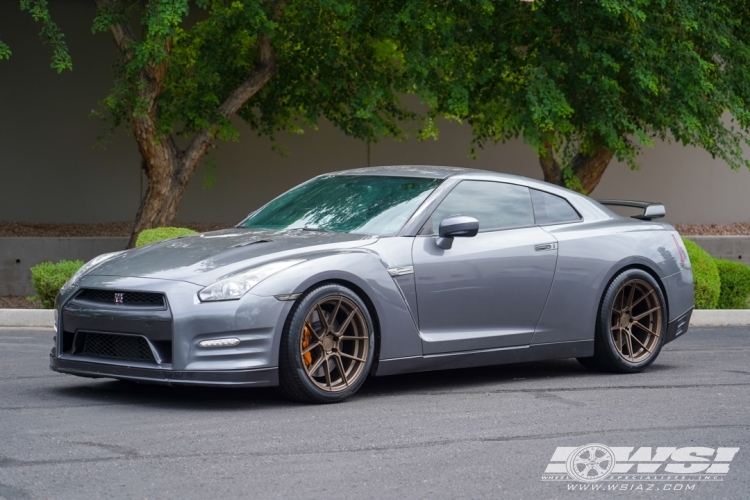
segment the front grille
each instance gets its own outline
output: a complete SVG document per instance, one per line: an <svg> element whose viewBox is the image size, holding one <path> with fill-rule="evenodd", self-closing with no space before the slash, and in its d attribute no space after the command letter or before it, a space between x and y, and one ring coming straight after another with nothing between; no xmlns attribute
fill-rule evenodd
<svg viewBox="0 0 750 500"><path fill-rule="evenodd" d="M165 303L163 294L158 293L140 292L121 292L112 290L84 289L76 296L76 299L120 305L143 306L151 306L164 307Z"/></svg>
<svg viewBox="0 0 750 500"><path fill-rule="evenodd" d="M146 339L139 336L122 335L87 332L84 343L82 354L127 360L145 361L155 363L156 361Z"/></svg>

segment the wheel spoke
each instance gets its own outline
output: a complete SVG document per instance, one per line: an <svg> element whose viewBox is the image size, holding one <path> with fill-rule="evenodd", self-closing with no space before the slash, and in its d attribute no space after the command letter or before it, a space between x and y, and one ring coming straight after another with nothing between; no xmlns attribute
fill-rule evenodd
<svg viewBox="0 0 750 500"><path fill-rule="evenodd" d="M327 320L320 304L319 302L316 306L320 320L321 326L324 326L323 332L322 332L324 336L330 329L330 325Z"/></svg>
<svg viewBox="0 0 750 500"><path fill-rule="evenodd" d="M344 332L348 327L351 322L358 311L355 308L349 315L346 320L342 324L336 334L338 336L342 336Z"/></svg>
<svg viewBox="0 0 750 500"><path fill-rule="evenodd" d="M331 379L331 375L328 361L328 357L325 357L325 363L323 364L325 373L326 381L327 384L330 390L334 389L333 388Z"/></svg>
<svg viewBox="0 0 750 500"><path fill-rule="evenodd" d="M349 386L349 382L346 375L343 365L343 363L339 355L334 356L334 357L336 361L341 377L347 387Z"/></svg>
<svg viewBox="0 0 750 500"><path fill-rule="evenodd" d="M318 334L313 327L311 321L308 319L306 319L305 324L310 331L315 335L318 340L322 340L325 335L325 332L321 333L323 334Z"/></svg>
<svg viewBox="0 0 750 500"><path fill-rule="evenodd" d="M638 321L634 322L633 325L637 325L637 326L645 331L651 335L655 336L656 337L660 337L660 335L646 327Z"/></svg>
<svg viewBox="0 0 750 500"><path fill-rule="evenodd" d="M304 349L301 353L303 355L311 351L315 348L319 346L323 346L321 342L317 342L317 343L309 345L308 347Z"/></svg>
<svg viewBox="0 0 750 500"><path fill-rule="evenodd" d="M630 336L631 335L626 335L626 337L625 337L629 352L629 356L632 362L633 360L634 362L634 357L632 343ZM630 332L626 330L626 333L630 334Z"/></svg>
<svg viewBox="0 0 750 500"><path fill-rule="evenodd" d="M633 321L637 321L646 316L660 309L660 306L657 305L657 306L637 316L632 316Z"/></svg>
<svg viewBox="0 0 750 500"><path fill-rule="evenodd" d="M365 359L361 359L343 352L338 352L339 356L342 356L359 362L363 362L367 361Z"/></svg>
<svg viewBox="0 0 750 500"><path fill-rule="evenodd" d="M319 358L308 370L308 374L312 376L326 359L325 353L324 355Z"/></svg>
<svg viewBox="0 0 750 500"><path fill-rule="evenodd" d="M653 351L650 349L639 340L636 336L631 333L633 332L628 331L628 335L637 342L647 351L650 353Z"/></svg>
<svg viewBox="0 0 750 500"><path fill-rule="evenodd" d="M333 325L339 312L341 304L343 300L341 297L340 297L336 305L332 314L331 315L331 319L330 324L331 330L333 329Z"/></svg>
<svg viewBox="0 0 750 500"><path fill-rule="evenodd" d="M654 291L653 289L647 293L641 296L632 306L633 308L646 298L651 295Z"/></svg>
<svg viewBox="0 0 750 500"><path fill-rule="evenodd" d="M338 338L341 340L366 340L369 338L365 336L342 336Z"/></svg>
<svg viewBox="0 0 750 500"><path fill-rule="evenodd" d="M627 309L632 311L633 303L634 296L636 287L635 282L632 282L629 296Z"/></svg>

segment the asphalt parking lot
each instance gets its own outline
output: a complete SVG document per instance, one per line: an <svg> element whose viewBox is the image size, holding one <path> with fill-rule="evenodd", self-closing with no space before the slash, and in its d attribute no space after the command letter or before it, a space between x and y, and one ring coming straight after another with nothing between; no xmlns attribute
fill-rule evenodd
<svg viewBox="0 0 750 500"><path fill-rule="evenodd" d="M0 330L0 498L172 498L179 499L248 498L632 498L750 498L750 329L744 328L692 329L686 336L667 346L655 364L642 375L592 375L570 360L396 376L369 380L357 397L340 405L314 406L286 402L269 389L233 390L175 388L86 379L52 373L47 366L53 331ZM541 480L556 447L574 447L598 442L611 447L740 447L722 481L626 481L612 484L621 490L580 491L580 483Z"/></svg>

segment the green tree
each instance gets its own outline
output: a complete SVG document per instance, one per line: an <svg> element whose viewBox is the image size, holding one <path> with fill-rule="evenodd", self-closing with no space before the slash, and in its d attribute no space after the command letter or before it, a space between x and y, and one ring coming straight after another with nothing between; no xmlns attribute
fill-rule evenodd
<svg viewBox="0 0 750 500"><path fill-rule="evenodd" d="M186 188L197 166L218 140L238 140L238 133L231 119L238 116L260 134L271 136L280 131L302 132L302 126L315 127L320 117L328 120L351 136L367 140L401 133L400 124L416 116L401 106L395 85L402 72L398 64L388 57L388 48L380 44L378 3L352 0L152 0L136 2L129 0L96 0L97 10L92 31L110 33L118 50L114 87L101 103L100 115L114 127L124 125L131 129L138 144L149 185L138 212L130 245L135 243L137 234L144 229L173 224ZM26 0L22 2L47 29L52 25L45 0ZM54 61L68 50L53 46L54 66L59 70L68 68ZM49 43L63 38L56 35L42 34ZM10 55L7 48L0 47L0 54Z"/></svg>
<svg viewBox="0 0 750 500"><path fill-rule="evenodd" d="M388 32L407 64L406 71L431 109L431 115L467 121L473 129L475 147L521 137L537 152L546 181L590 192L594 190L613 156L637 169L637 156L642 146L651 146L656 138L703 148L736 169L750 164L742 153L750 123L750 42L748 3L740 0L538 0L529 3L516 0L441 0L427 1L392 2L393 15ZM425 135L436 135L435 129L426 129Z"/></svg>

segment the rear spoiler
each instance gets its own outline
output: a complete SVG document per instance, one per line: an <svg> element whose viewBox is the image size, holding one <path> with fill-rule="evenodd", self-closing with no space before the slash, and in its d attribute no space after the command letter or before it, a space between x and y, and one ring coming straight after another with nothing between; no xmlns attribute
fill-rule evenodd
<svg viewBox="0 0 750 500"><path fill-rule="evenodd" d="M632 217L641 220L651 220L664 217L666 213L664 205L660 203L642 201L626 200L596 200L603 205L620 206L643 209L643 214L634 216Z"/></svg>

